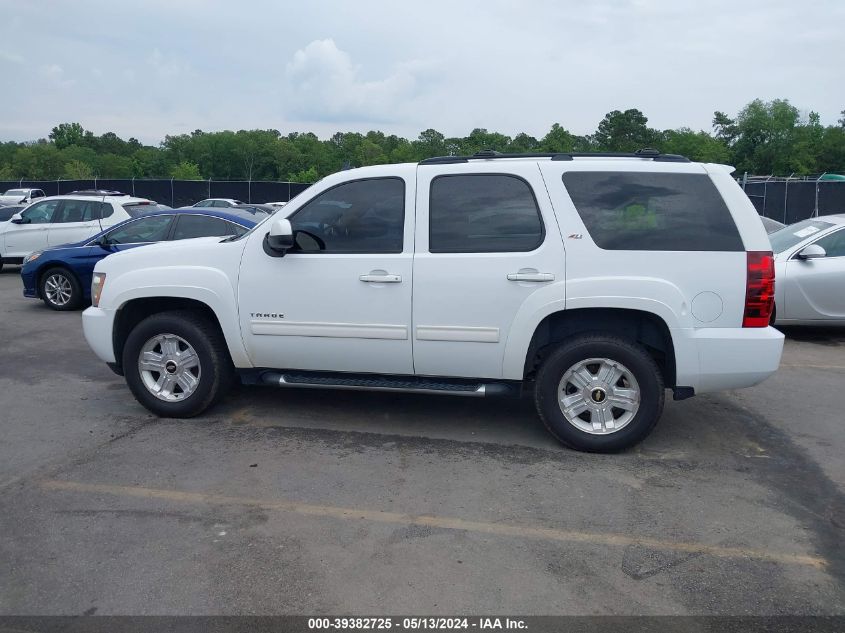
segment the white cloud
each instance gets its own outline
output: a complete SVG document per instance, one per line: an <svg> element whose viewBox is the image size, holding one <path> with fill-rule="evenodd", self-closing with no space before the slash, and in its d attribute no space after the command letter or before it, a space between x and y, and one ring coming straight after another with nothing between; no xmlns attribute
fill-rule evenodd
<svg viewBox="0 0 845 633"><path fill-rule="evenodd" d="M305 48L296 51L292 60L286 65L287 92L285 100L287 113L295 119L352 122L382 122L395 120L404 102L413 97L419 87L415 72L422 67L418 62L405 63L396 65L388 76L375 80L362 79L361 67L353 63L350 55L337 47L333 39L313 40Z"/></svg>
<svg viewBox="0 0 845 633"><path fill-rule="evenodd" d="M19 65L24 64L24 58L18 54L12 53L5 51L0 51L0 62L10 63Z"/></svg>

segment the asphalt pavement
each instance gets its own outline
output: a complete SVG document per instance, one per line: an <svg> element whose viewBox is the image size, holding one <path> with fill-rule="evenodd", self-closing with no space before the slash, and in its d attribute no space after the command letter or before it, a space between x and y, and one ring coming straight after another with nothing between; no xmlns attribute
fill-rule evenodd
<svg viewBox="0 0 845 633"><path fill-rule="evenodd" d="M135 402L124 383L92 354L83 339L79 313L56 313L22 295L17 268L5 268L0 279L0 615L165 614L712 614L727 615L844 614L845 604L845 330L789 330L782 368L773 378L752 389L668 402L662 421L648 440L626 454L584 455L559 446L537 420L530 401L241 387L209 414L187 421L157 419Z"/></svg>

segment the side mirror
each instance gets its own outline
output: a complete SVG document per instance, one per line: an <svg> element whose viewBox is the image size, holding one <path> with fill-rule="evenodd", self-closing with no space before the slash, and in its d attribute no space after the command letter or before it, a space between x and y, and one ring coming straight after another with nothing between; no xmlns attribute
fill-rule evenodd
<svg viewBox="0 0 845 633"><path fill-rule="evenodd" d="M11 217L10 222L14 224L24 224L26 223L24 219L22 217L20 213L16 213Z"/></svg>
<svg viewBox="0 0 845 633"><path fill-rule="evenodd" d="M273 222L263 242L265 252L269 255L275 257L283 257L287 251L293 248L295 244L293 230L290 221L286 219L278 219Z"/></svg>
<svg viewBox="0 0 845 633"><path fill-rule="evenodd" d="M807 246L797 253L796 257L801 260L808 260L822 258L826 257L826 252L823 247L816 244L812 244Z"/></svg>

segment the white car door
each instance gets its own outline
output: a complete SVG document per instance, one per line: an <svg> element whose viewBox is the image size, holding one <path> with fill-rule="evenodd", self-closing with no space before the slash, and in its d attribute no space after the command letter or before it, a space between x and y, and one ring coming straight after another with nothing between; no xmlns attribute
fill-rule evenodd
<svg viewBox="0 0 845 633"><path fill-rule="evenodd" d="M14 223L10 222L4 225L3 235L4 245L2 254L4 258L22 258L34 251L46 248L48 244L48 231L50 223L61 200L47 200L29 206L21 212L22 223Z"/></svg>
<svg viewBox="0 0 845 633"><path fill-rule="evenodd" d="M845 226L813 243L825 249L826 256L822 258L803 260L793 257L786 263L786 273L783 279L786 308L783 317L787 319L806 320L828 320L845 321Z"/></svg>
<svg viewBox="0 0 845 633"><path fill-rule="evenodd" d="M99 222L95 219L100 212L101 201L95 200L63 200L57 211L49 230L48 243L51 247L83 240L99 231Z"/></svg>
<svg viewBox="0 0 845 633"><path fill-rule="evenodd" d="M416 374L482 378L502 378L503 358L510 327L518 311L533 294L554 284L558 286L560 300L564 301L565 259L559 229L537 163L509 162L507 175L496 170L498 166L475 162L464 165L422 165L418 166L416 251L414 263L414 363Z"/></svg>
<svg viewBox="0 0 845 633"><path fill-rule="evenodd" d="M274 257L261 247L270 226L263 226L251 235L242 260L239 282L240 321L243 339L255 365L269 368L399 374L413 374L410 332L414 217L414 182L412 176L408 179L396 177L374 178L346 182L325 190L289 214L298 246L283 257Z"/></svg>

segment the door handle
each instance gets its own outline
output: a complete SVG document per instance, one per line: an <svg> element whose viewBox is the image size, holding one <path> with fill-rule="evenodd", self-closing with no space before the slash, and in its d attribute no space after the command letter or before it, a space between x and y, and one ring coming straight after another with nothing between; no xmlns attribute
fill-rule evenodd
<svg viewBox="0 0 845 633"><path fill-rule="evenodd" d="M400 275L380 273L376 274L363 274L359 276L359 280L363 282L376 283L399 283L403 280Z"/></svg>
<svg viewBox="0 0 845 633"><path fill-rule="evenodd" d="M511 281L526 282L546 282L555 280L555 275L551 273L546 273L534 272L532 273L511 273L507 275L507 279Z"/></svg>

